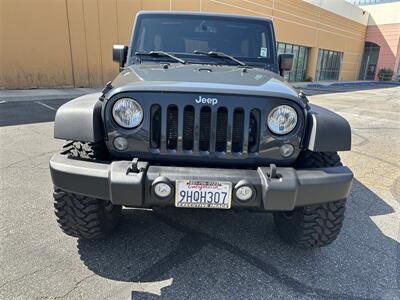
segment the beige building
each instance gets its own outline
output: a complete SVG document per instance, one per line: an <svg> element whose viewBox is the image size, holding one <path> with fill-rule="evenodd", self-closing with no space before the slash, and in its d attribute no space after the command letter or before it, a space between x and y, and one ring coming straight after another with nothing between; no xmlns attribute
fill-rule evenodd
<svg viewBox="0 0 400 300"><path fill-rule="evenodd" d="M116 44L129 44L130 33L136 12L140 10L180 10L227 13L258 16L273 19L278 43L278 51L296 53L295 69L287 76L291 81L314 80L354 80L358 79L369 14L362 9L342 0L187 0L4 0L0 0L0 88L52 87L89 87L100 86L111 79L118 72L118 68L111 58L111 45Z"/></svg>

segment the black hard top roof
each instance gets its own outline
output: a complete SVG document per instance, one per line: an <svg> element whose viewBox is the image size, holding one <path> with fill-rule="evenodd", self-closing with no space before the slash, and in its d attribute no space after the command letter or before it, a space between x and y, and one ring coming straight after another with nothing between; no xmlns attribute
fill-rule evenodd
<svg viewBox="0 0 400 300"><path fill-rule="evenodd" d="M227 18L233 18L251 20L256 20L261 21L272 22L271 20L265 17L248 16L242 15L233 14L217 13L200 12L182 11L162 11L146 10L144 11L140 11L139 10L138 15L166 15L175 16L173 15L182 16L205 16Z"/></svg>

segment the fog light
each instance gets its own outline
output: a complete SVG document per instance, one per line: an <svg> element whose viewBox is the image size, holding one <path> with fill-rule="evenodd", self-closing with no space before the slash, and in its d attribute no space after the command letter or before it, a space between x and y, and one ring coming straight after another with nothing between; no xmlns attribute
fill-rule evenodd
<svg viewBox="0 0 400 300"><path fill-rule="evenodd" d="M128 144L127 140L123 137L117 137L115 138L113 143L115 148L120 151L123 151L127 149Z"/></svg>
<svg viewBox="0 0 400 300"><path fill-rule="evenodd" d="M164 182L158 182L154 187L154 192L158 197L162 198L166 198L170 196L172 191L172 189L170 185Z"/></svg>
<svg viewBox="0 0 400 300"><path fill-rule="evenodd" d="M251 187L247 186L241 186L236 190L235 194L238 200L243 201L248 201L253 195L253 191Z"/></svg>
<svg viewBox="0 0 400 300"><path fill-rule="evenodd" d="M280 148L280 152L282 156L286 158L291 156L294 152L294 146L290 144L283 144Z"/></svg>

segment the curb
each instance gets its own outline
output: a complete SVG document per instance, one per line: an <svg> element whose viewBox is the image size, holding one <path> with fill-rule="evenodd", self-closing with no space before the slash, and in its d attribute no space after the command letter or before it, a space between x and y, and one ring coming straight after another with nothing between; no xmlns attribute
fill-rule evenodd
<svg viewBox="0 0 400 300"><path fill-rule="evenodd" d="M320 88L341 87L355 87L359 86L363 87L368 86L380 86L378 85L387 86L400 86L400 82L392 81L380 82L382 81L367 81L363 82L340 82L328 84L311 83L304 86L306 87L315 88Z"/></svg>
<svg viewBox="0 0 400 300"><path fill-rule="evenodd" d="M34 101L44 101L59 100L63 100L67 101L81 96L86 94L99 92L102 89L83 88L81 89L68 89L60 90L62 89L55 90L47 89L17 90L0 90L0 103L3 102Z"/></svg>

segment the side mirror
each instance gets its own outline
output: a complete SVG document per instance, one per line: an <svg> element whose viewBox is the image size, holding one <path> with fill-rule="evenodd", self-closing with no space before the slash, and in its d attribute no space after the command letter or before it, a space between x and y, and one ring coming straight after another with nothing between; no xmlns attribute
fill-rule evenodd
<svg viewBox="0 0 400 300"><path fill-rule="evenodd" d="M291 71L293 66L294 56L293 54L288 53L284 53L279 55L279 67L280 75L283 76L284 76L284 71Z"/></svg>
<svg viewBox="0 0 400 300"><path fill-rule="evenodd" d="M119 67L121 71L123 68L127 58L128 47L123 45L113 45L112 51L113 61L119 63Z"/></svg>

